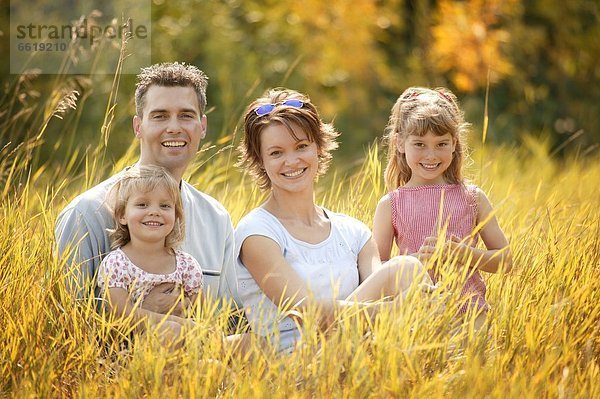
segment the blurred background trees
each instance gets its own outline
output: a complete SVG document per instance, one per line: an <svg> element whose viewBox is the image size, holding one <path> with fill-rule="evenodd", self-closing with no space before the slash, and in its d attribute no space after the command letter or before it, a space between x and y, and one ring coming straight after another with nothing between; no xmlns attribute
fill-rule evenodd
<svg viewBox="0 0 600 399"><path fill-rule="evenodd" d="M236 129L245 106L269 87L286 86L308 93L326 121L333 121L342 134L338 159L350 159L364 156L363 148L382 135L392 105L400 93L409 85L448 86L461 100L476 137L481 137L486 88L489 83L489 115L488 142L517 144L532 137L547 139L556 155L568 150L597 155L600 136L599 107L600 99L600 4L595 0L436 0L307 0L292 2L269 0L183 0L175 2L152 0L152 62L181 61L197 65L209 75L209 141L224 143L241 135ZM30 110L31 118L22 120L19 129L9 128L7 120L2 121L1 146L16 145L34 132L28 130L35 122L36 111L42 114L58 81L66 89L78 89L78 110L65 116L65 122L53 121L48 125L41 157L60 161L96 142L100 134L113 78L106 75L72 76L39 75L25 78L8 74L8 14L4 13L1 20L3 62L1 68L5 94L0 110L0 119L17 109ZM122 75L112 122L112 135L108 144L110 157L118 159L132 140L131 124L135 75ZM65 134L69 129L76 130L76 134Z"/></svg>

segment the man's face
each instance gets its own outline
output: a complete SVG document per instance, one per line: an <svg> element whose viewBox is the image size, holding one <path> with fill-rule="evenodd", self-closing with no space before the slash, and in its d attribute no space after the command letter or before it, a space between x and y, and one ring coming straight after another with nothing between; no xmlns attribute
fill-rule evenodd
<svg viewBox="0 0 600 399"><path fill-rule="evenodd" d="M197 95L192 87L175 87L151 86L146 93L143 115L134 117L133 124L135 135L140 141L141 151L140 164L147 165L160 165L169 171L173 177L180 180L187 167L198 151L200 141L206 134L206 116L200 113Z"/></svg>

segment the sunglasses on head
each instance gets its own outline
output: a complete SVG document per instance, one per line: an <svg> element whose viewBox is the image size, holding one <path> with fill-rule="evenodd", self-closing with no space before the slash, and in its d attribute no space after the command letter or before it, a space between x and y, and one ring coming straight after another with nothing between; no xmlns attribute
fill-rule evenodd
<svg viewBox="0 0 600 399"><path fill-rule="evenodd" d="M301 108L304 106L304 102L300 100L294 99L289 99L278 103L272 104L264 104L260 106L255 109L255 113L259 116L263 116L268 114L272 112L277 106L282 105L288 106L296 108Z"/></svg>

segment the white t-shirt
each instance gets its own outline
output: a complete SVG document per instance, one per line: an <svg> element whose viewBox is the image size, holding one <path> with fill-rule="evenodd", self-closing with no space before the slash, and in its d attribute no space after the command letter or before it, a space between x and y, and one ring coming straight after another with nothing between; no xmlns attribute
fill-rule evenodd
<svg viewBox="0 0 600 399"><path fill-rule="evenodd" d="M292 237L278 219L263 208L256 208L240 220L235 233L236 249L236 261L238 284L238 294L244 306L247 318L253 331L264 336L276 336L276 330L279 329L279 349L283 350L292 347L301 335L293 320L285 316L271 300L267 298L240 259L241 247L246 238L256 235L270 238L278 244L284 257L297 274L304 280L315 298L327 298L344 299L359 286L358 255L371 236L369 228L361 222L349 216L323 209L331 224L330 236L318 244L310 244Z"/></svg>

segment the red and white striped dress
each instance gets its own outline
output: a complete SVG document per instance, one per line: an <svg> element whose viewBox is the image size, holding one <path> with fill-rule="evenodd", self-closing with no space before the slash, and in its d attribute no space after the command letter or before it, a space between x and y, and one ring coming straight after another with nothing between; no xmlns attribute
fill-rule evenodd
<svg viewBox="0 0 600 399"><path fill-rule="evenodd" d="M452 234L462 239L470 236L477 223L477 187L473 185L450 184L413 187L400 187L389 194L392 214L392 222L396 243L401 253L413 254L417 252L427 236L438 236L439 228L447 225L445 237L449 238ZM471 306L475 306L481 310L489 310L489 305L485 299L486 291L485 283L478 270L473 270L469 275L461 290L462 298L472 298L460 308L459 313L464 313ZM430 277L437 283L437 275L430 269ZM478 234L470 241L473 246L477 244Z"/></svg>

